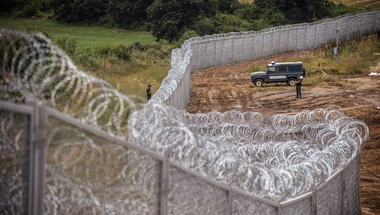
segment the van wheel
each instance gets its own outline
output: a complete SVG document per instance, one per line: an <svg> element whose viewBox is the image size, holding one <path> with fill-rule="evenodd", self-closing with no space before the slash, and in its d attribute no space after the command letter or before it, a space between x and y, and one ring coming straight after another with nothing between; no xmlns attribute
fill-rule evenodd
<svg viewBox="0 0 380 215"><path fill-rule="evenodd" d="M294 86L295 84L295 79L294 78L290 78L289 80L288 78L287 84L290 86Z"/></svg>
<svg viewBox="0 0 380 215"><path fill-rule="evenodd" d="M254 82L255 86L258 87L262 87L263 85L263 81L260 79L256 79Z"/></svg>

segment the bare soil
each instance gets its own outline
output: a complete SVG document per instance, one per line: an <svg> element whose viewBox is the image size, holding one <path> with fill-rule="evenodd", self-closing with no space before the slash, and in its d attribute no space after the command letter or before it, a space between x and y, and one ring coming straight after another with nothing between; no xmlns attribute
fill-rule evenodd
<svg viewBox="0 0 380 215"><path fill-rule="evenodd" d="M311 110L333 106L339 106L343 108L364 105L370 105L380 103L380 76L359 75L347 76L332 76L341 81L335 81L323 80L314 84L303 84L302 89L302 99L296 99L296 94L295 87L286 86L286 83L278 83L264 84L264 86L258 89L250 81L250 75L246 72L247 68L255 63L258 65L265 65L269 63L273 60L280 63L282 59L288 59L297 54L306 54L313 51L304 51L296 53L288 53L265 57L252 61L243 62L196 72L191 75L192 96L186 110L191 113L205 113L215 110L222 112L231 110L246 111L254 111L267 115L283 113L295 113L306 110ZM380 106L375 106L345 111L346 115L363 121L369 126L370 132L370 136L366 143L365 147L362 151L361 178L361 192L362 214L366 215L375 214L380 214ZM306 76L305 80L309 78L317 78L320 74ZM376 70L380 69L378 66Z"/></svg>

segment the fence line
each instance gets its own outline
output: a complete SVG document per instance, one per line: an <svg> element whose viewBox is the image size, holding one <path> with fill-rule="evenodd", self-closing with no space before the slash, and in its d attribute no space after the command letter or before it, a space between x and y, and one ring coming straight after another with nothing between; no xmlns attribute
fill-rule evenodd
<svg viewBox="0 0 380 215"><path fill-rule="evenodd" d="M270 28L258 31L242 32L234 32L225 34L209 35L202 37L196 37L185 41L181 48L172 51L172 68L169 72L168 76L164 79L160 88L155 94L155 102L163 102L178 109L184 109L190 98L190 73L200 70L231 64L242 61L253 60L264 56L293 51L315 48L336 40L336 31L339 27L339 40L347 40L364 35L376 32L376 30L380 25L380 12L376 10L355 14L348 14L332 19L328 19L312 23L307 23Z"/></svg>
<svg viewBox="0 0 380 215"><path fill-rule="evenodd" d="M361 20L355 31L347 30L347 37L368 32L368 21L377 11L317 23L286 26L254 32L233 33L195 38L185 41L181 49L172 50L172 68L158 91L142 110L138 110L135 97L122 95L109 84L78 70L67 56L42 35L28 35L13 30L1 29L2 61L2 73L11 78L0 80L0 141L1 176L0 213L13 214L184 214L353 214L360 213L360 151L368 136L368 127L363 123L347 117L340 111L318 110L310 112L302 112L293 117L280 115L265 117L259 113L247 112L212 113L205 115L192 115L180 110L186 106L190 95L190 73L197 70L231 63L284 51L304 48L308 46L309 33L325 43L329 37L329 24L348 19ZM326 29L320 37L318 27ZM124 134L129 131L128 141Z"/></svg>

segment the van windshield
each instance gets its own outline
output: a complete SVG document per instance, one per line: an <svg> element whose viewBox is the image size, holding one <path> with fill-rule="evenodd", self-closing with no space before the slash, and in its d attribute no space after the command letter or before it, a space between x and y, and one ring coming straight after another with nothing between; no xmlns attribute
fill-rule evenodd
<svg viewBox="0 0 380 215"><path fill-rule="evenodd" d="M271 73L275 72L275 67L273 66L267 66L266 70L265 68L265 73Z"/></svg>

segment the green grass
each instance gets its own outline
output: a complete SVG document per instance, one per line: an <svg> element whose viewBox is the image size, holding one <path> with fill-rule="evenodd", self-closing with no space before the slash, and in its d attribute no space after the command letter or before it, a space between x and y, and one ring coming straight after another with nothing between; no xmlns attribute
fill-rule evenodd
<svg viewBox="0 0 380 215"><path fill-rule="evenodd" d="M149 32L139 31L131 31L114 28L108 28L93 26L77 26L79 25L61 23L51 20L42 20L20 19L12 19L0 18L0 26L22 30L30 30L38 32L44 32L50 35L54 38L61 37L65 35L69 36L71 38L77 38L77 50L81 51L87 48L93 48L107 46L117 46L121 44L128 45L138 42L142 44L155 44L157 43L154 38Z"/></svg>
<svg viewBox="0 0 380 215"><path fill-rule="evenodd" d="M95 50L105 46L116 47L122 44L126 46L139 42L142 44L158 44L149 32L139 31L131 31L113 28L108 28L93 26L81 26L62 23L51 20L10 19L0 18L0 26L22 30L40 32L46 33L52 37L55 42L57 38L67 35L71 39L77 38L77 41L75 53L70 56L78 67L83 71L87 71L93 75L102 79L110 83L121 92L128 95L134 95L146 97L145 90L148 84L153 84L152 90L153 94L160 86L162 81L167 75L170 68L170 55L163 55L163 53L169 53L172 47L160 41L162 47L160 51L156 51L152 49L145 51L134 50L131 54L131 61L125 61L111 54L104 56L98 54Z"/></svg>
<svg viewBox="0 0 380 215"><path fill-rule="evenodd" d="M358 9L368 9L379 8L380 6L380 1L376 0L341 0L333 0L334 3L338 4L341 2L346 5L351 6Z"/></svg>

